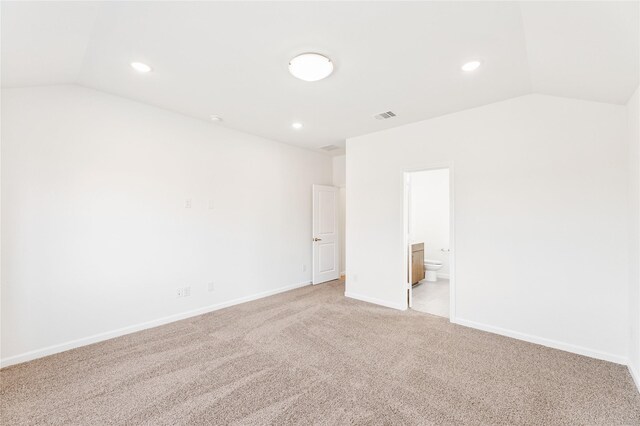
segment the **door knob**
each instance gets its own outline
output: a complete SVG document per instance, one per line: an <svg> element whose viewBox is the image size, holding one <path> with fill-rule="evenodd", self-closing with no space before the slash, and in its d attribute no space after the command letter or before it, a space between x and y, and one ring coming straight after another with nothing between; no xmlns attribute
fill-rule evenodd
<svg viewBox="0 0 640 426"><path fill-rule="evenodd" d="M321 239L319 238L315 238L314 236L313 240L314 242L321 241Z"/></svg>

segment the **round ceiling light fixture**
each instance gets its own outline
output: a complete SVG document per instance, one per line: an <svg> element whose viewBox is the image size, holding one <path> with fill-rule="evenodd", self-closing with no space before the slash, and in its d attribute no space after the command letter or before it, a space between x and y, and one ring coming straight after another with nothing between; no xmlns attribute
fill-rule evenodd
<svg viewBox="0 0 640 426"><path fill-rule="evenodd" d="M321 80L329 76L333 71L333 62L327 57L317 53L305 53L292 58L289 63L289 70L292 75L299 79L310 82Z"/></svg>
<svg viewBox="0 0 640 426"><path fill-rule="evenodd" d="M222 117L221 117L217 115L210 115L210 120L213 122L221 122L223 121Z"/></svg>
<svg viewBox="0 0 640 426"><path fill-rule="evenodd" d="M481 65L481 61L475 60L467 62L463 65L462 65L461 69L466 72L470 72L474 71L480 67Z"/></svg>
<svg viewBox="0 0 640 426"><path fill-rule="evenodd" d="M303 127L302 123L298 122L294 122L292 125L293 128L297 130L301 129Z"/></svg>
<svg viewBox="0 0 640 426"><path fill-rule="evenodd" d="M140 73L147 73L151 71L152 69L150 66L141 62L133 62L130 64L133 69Z"/></svg>

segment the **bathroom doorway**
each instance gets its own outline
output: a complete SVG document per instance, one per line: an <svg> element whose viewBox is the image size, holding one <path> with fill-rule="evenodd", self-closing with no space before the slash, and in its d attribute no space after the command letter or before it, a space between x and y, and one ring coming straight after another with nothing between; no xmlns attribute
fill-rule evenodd
<svg viewBox="0 0 640 426"><path fill-rule="evenodd" d="M451 174L451 167L436 167L405 173L405 223L407 271L407 301L409 308L419 311L451 319L453 307L452 287L453 275L453 254L452 250L453 232L453 212Z"/></svg>

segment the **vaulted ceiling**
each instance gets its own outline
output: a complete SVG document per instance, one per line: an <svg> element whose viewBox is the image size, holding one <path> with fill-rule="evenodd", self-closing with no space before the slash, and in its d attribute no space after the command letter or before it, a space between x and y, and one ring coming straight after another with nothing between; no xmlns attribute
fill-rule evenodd
<svg viewBox="0 0 640 426"><path fill-rule="evenodd" d="M2 86L15 87L51 84L78 84L206 120L213 114L223 117L221 125L314 150L330 144L344 146L344 139L525 94L540 93L623 105L639 84L639 2L200 2L2 2L1 31ZM336 69L328 79L310 83L293 78L287 69L289 59L309 50L330 56ZM470 59L480 59L483 65L473 73L463 73L459 67ZM132 60L151 64L153 72L141 75L130 68ZM398 116L387 120L375 120L372 115L391 110ZM301 130L291 128L293 122L304 123Z"/></svg>

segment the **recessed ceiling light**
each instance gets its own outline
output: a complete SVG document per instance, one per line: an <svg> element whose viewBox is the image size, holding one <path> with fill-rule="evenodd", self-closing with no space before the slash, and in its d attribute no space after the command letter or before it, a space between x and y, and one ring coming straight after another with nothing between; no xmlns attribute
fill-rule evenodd
<svg viewBox="0 0 640 426"><path fill-rule="evenodd" d="M292 124L292 127L297 130L302 128L303 127L302 123L296 122Z"/></svg>
<svg viewBox="0 0 640 426"><path fill-rule="evenodd" d="M210 120L214 122L221 122L223 121L222 117L221 117L217 115L210 115Z"/></svg>
<svg viewBox="0 0 640 426"><path fill-rule="evenodd" d="M466 72L470 72L475 70L479 68L481 66L481 62L476 60L465 63L461 68L462 70Z"/></svg>
<svg viewBox="0 0 640 426"><path fill-rule="evenodd" d="M140 73L147 73L151 71L152 69L149 65L139 62L133 62L130 64L133 69Z"/></svg>
<svg viewBox="0 0 640 426"><path fill-rule="evenodd" d="M289 70L292 75L302 80L310 82L321 80L329 76L333 71L333 64L329 58L317 53L304 53L293 58L289 63Z"/></svg>

